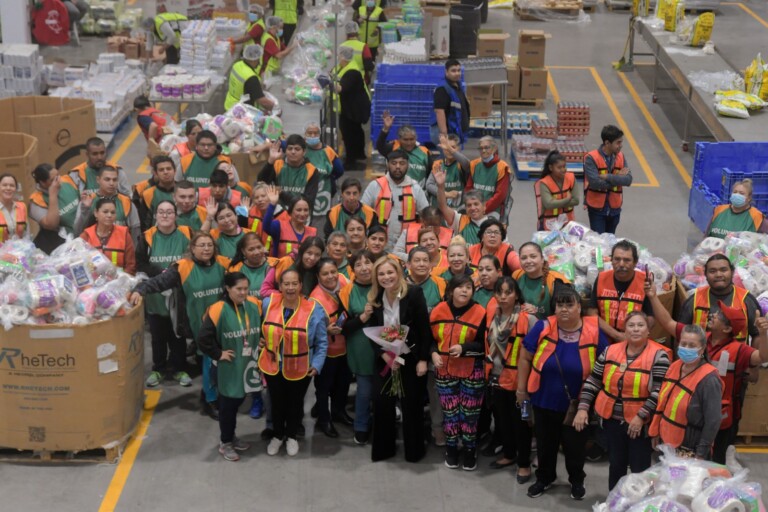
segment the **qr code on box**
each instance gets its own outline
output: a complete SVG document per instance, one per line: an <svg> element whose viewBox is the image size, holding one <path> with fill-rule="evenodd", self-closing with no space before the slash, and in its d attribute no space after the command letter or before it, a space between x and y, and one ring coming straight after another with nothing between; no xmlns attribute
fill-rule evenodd
<svg viewBox="0 0 768 512"><path fill-rule="evenodd" d="M29 442L45 442L46 438L46 427L29 427Z"/></svg>

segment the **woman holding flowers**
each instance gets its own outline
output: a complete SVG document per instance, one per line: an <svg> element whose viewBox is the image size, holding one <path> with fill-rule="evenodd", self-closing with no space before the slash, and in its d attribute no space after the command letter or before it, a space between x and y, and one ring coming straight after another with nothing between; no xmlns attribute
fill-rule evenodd
<svg viewBox="0 0 768 512"><path fill-rule="evenodd" d="M472 471L477 468L476 440L478 419L482 404L485 385L484 365L483 360L486 310L473 299L474 285L469 275L458 275L450 280L446 289L445 300L437 305L430 314L430 320L433 343L431 349L431 358L435 367L437 390L444 417L443 426L446 438L445 465L452 470L459 467L459 437L463 446L462 470Z"/></svg>
<svg viewBox="0 0 768 512"><path fill-rule="evenodd" d="M372 450L372 461L385 460L395 455L396 441L395 405L399 395L402 409L403 439L406 462L418 462L425 455L425 439L423 425L423 404L426 387L427 362L430 356L429 314L423 292L418 286L411 286L405 281L400 264L385 255L374 262L372 286L367 300L374 305L369 325L386 327L390 332L407 331L405 342L410 351L396 359L395 354L375 344L376 357L373 398L374 402Z"/></svg>

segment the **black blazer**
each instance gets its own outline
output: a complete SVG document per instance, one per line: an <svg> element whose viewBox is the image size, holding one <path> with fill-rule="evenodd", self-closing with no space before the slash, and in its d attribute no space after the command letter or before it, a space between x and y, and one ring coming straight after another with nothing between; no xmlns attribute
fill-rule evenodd
<svg viewBox="0 0 768 512"><path fill-rule="evenodd" d="M429 314L425 298L422 289L417 286L409 284L407 293L400 300L399 308L400 316L400 325L409 327L407 343L411 349L411 353L419 360L430 361L430 347L432 340L429 321ZM383 305L375 308L368 324L372 326L384 326L384 309ZM383 304L383 289L377 299L378 303ZM376 351L380 354L381 348L375 344Z"/></svg>

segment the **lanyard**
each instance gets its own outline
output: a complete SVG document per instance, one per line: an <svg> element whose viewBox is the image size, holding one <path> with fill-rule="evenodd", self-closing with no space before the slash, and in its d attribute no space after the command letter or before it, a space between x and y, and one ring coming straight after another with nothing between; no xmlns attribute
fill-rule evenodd
<svg viewBox="0 0 768 512"><path fill-rule="evenodd" d="M245 332L243 336L243 342L245 347L248 347L249 344L247 339L250 332L250 323L248 315L245 310L245 306L243 305L245 321ZM240 317L239 311L239 307L235 304L235 310L240 327L243 328L243 323Z"/></svg>

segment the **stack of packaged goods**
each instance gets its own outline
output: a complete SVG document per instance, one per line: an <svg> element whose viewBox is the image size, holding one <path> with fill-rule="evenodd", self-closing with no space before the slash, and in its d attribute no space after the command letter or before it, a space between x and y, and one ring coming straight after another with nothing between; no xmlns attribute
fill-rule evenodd
<svg viewBox="0 0 768 512"><path fill-rule="evenodd" d="M98 58L89 68L69 67L65 69L64 76L65 86L56 88L49 94L54 97L88 99L93 100L96 114L96 128L98 132L105 133L114 132L131 113L134 99L146 91L146 78L142 72L128 66L124 53L102 53Z"/></svg>
<svg viewBox="0 0 768 512"><path fill-rule="evenodd" d="M246 22L242 19L219 17L214 18L216 37L220 40L225 41L229 38L236 38L242 36L245 32L248 26Z"/></svg>
<svg viewBox="0 0 768 512"><path fill-rule="evenodd" d="M211 64L214 46L216 42L216 22L209 20L193 20L188 23L181 33L180 61L179 65L192 74L207 74L211 68Z"/></svg>
<svg viewBox="0 0 768 512"><path fill-rule="evenodd" d="M589 135L590 125L590 108L589 104L582 102L566 102L560 101L557 106L557 134L561 140L583 140Z"/></svg>
<svg viewBox="0 0 768 512"><path fill-rule="evenodd" d="M0 98L30 95L40 95L43 91L43 64L38 45L12 44L0 44L0 81L4 87L0 88Z"/></svg>

